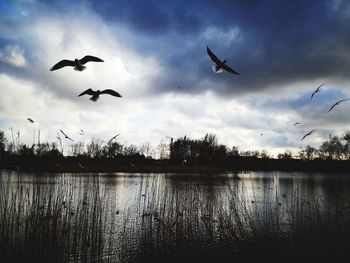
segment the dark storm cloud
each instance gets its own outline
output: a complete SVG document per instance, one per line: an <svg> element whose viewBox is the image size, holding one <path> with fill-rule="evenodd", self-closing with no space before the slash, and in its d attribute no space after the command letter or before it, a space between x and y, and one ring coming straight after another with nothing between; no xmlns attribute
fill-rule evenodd
<svg viewBox="0 0 350 263"><path fill-rule="evenodd" d="M124 40L139 52L156 57L162 67L164 72L154 80L150 92L173 92L174 87L181 86L187 87L177 92L188 93L199 93L210 89L222 96L257 91L263 91L295 82L323 79L328 81L348 79L348 70L350 66L350 11L350 3L343 1L279 1L275 0L263 1L231 1L227 0L209 1L192 0L166 1L123 0L117 1L75 1L73 5L70 1L41 1L35 2L33 10L49 10L62 13L75 10L77 15L84 9L100 15L103 20L110 25L122 25L131 32L130 39ZM228 64L241 73L240 77L229 74L214 74L211 70L212 63L206 53L207 44L220 58L228 60ZM237 29L238 38L231 41L220 37L220 32L224 34ZM214 30L213 35L205 37L205 33L209 28Z"/></svg>
<svg viewBox="0 0 350 263"><path fill-rule="evenodd" d="M153 51L161 60L167 73L163 79L157 79L160 90L168 91L167 86L171 90L180 76L184 79L184 85L189 87L188 92L196 92L203 90L215 88L195 85L194 79L202 80L207 79L216 83L221 87L218 91L224 95L233 92L249 92L253 90L260 90L273 85L281 85L299 81L317 79L347 79L350 60L347 55L350 51L349 22L349 4L344 1L228 1L177 1L173 3L162 1L128 1L108 2L92 1L92 8L109 20L124 23L146 38L154 38ZM227 74L216 75L208 71L211 63L205 51L206 45L210 46L220 57L228 59L229 63L241 73L240 77L235 78ZM215 39L209 39L205 42L200 38L200 34L208 27L214 27L224 31L235 27L239 29L242 41L228 44ZM187 41L192 41L195 45L185 46ZM142 40L138 46L142 51ZM193 77L185 76L187 73Z"/></svg>

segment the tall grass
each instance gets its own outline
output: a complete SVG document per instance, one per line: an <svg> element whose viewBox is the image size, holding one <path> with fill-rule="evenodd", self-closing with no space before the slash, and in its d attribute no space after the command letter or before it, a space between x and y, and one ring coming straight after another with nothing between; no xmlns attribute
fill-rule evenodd
<svg viewBox="0 0 350 263"><path fill-rule="evenodd" d="M1 258L6 262L28 262L28 260L39 262L102 262L103 249L107 244L103 234L108 226L104 224L106 220L104 215L111 212L105 202L105 192L101 188L98 178L94 176L88 177L85 181L69 176L49 176L41 175L24 178L20 174L7 177L6 183L2 177L1 183L2 197L0 214L1 218L0 231Z"/></svg>
<svg viewBox="0 0 350 263"><path fill-rule="evenodd" d="M124 188L116 188L117 180L94 175L73 176L69 174L27 176L3 173L0 182L0 258L2 262L120 262L210 262L214 261L223 262L227 259L249 262L264 259L287 262L292 261L323 262L340 260L340 256L350 256L347 251L350 244L350 211L349 184L336 189L341 195L326 195L316 187L311 187L313 192L305 194L304 183L292 178L285 189L279 186L278 177L266 182L245 179L239 180L226 177L209 177L201 176L186 180L178 175L141 175L133 182L126 178L127 186L137 189L121 204ZM259 186L265 189L256 190Z"/></svg>

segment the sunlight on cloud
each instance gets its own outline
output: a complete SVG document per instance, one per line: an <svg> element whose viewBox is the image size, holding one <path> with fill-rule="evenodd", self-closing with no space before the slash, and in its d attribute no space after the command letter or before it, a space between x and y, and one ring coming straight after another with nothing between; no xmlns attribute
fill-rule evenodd
<svg viewBox="0 0 350 263"><path fill-rule="evenodd" d="M72 12L63 17L54 13L49 16L42 16L29 27L23 30L23 34L29 40L27 48L32 58L32 65L37 69L32 73L32 78L37 80L40 84L40 88L48 89L58 96L68 99L76 100L76 96L84 90L88 88L97 89L114 89L122 94L140 96L142 93L147 91L147 86L150 78L154 77L160 70L156 60L151 57L146 57L141 54L136 52L129 48L126 41L117 37L119 36L97 16L85 11L78 18ZM68 59L72 60L76 58L79 59L86 55L93 55L101 58L106 62L100 63L88 63L85 72L75 72L70 66L53 72L49 72L50 67L54 64L63 59Z"/></svg>
<svg viewBox="0 0 350 263"><path fill-rule="evenodd" d="M8 45L0 51L0 61L11 65L17 67L24 67L26 64L26 60L24 56L24 50L17 45Z"/></svg>

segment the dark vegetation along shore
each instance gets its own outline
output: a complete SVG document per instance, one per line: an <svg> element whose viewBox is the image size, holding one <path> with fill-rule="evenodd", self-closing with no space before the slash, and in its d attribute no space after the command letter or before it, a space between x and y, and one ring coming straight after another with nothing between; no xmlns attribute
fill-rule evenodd
<svg viewBox="0 0 350 263"><path fill-rule="evenodd" d="M77 172L198 172L208 172L250 170L262 170L299 171L348 172L350 167L350 132L346 132L342 138L335 136L324 142L318 149L308 146L301 148L297 155L293 156L291 151L287 150L283 153L278 154L277 158L272 158L267 151L239 151L238 147L229 148L225 145L218 144L216 136L208 133L203 139L193 140L185 137L171 140L169 144L161 143L158 148L159 152L157 160L151 157L152 150L149 144L124 146L117 142L111 141L105 144L100 140L94 139L86 145L81 142L70 144L70 156L63 155L63 149L62 144L50 143L41 143L30 147L20 144L16 146L12 143L6 144L4 133L0 131L0 168L27 171Z"/></svg>

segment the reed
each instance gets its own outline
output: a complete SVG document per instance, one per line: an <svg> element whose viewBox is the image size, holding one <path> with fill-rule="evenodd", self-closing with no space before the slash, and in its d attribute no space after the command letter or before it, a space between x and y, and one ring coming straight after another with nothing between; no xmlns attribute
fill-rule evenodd
<svg viewBox="0 0 350 263"><path fill-rule="evenodd" d="M289 182L289 193L284 193L278 186L278 177L274 178L263 192L254 190L261 182L250 180L242 180L200 176L196 179L187 180L179 179L177 175L152 174L137 176L136 195L128 197L126 202L120 204L124 193L115 191L118 180L95 174L80 175L64 174L41 174L29 176L1 173L0 186L0 257L2 262L99 262L206 262L232 260L243 260L250 262L263 259L288 262L292 260L325 262L331 260L335 261L348 254L347 250L350 244L350 199L348 186L338 190L344 194L340 197L322 195L317 193L317 189L305 199L303 184L296 178Z"/></svg>

